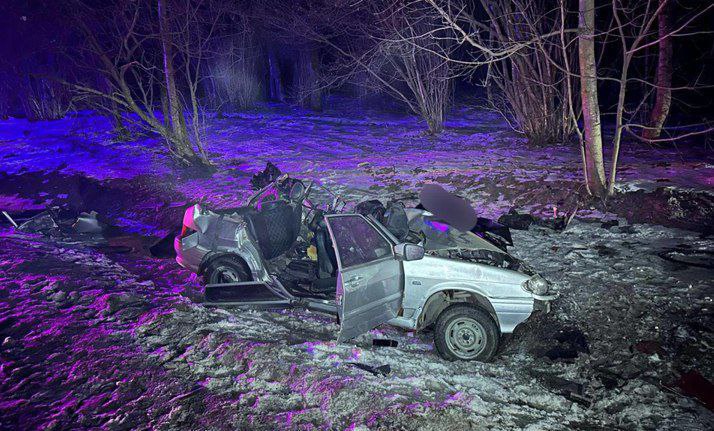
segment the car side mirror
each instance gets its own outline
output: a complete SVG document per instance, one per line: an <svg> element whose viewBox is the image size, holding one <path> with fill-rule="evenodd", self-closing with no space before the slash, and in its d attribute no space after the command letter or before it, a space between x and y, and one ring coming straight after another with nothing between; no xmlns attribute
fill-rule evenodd
<svg viewBox="0 0 714 431"><path fill-rule="evenodd" d="M423 259L425 251L423 247L419 245L410 243L401 243L394 246L394 251L397 258L404 261L413 261Z"/></svg>

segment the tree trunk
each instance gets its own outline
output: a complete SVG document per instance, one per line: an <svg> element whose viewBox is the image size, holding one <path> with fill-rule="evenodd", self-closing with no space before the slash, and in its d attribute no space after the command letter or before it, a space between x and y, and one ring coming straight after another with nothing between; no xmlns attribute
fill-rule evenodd
<svg viewBox="0 0 714 431"><path fill-rule="evenodd" d="M269 97L271 100L283 102L284 101L284 97L278 61L273 49L269 47L268 54L269 84Z"/></svg>
<svg viewBox="0 0 714 431"><path fill-rule="evenodd" d="M318 71L320 62L319 61L319 54L317 49L311 49L309 53L309 65L313 87L310 93L310 106L313 111L321 111L323 107L322 104L322 92L319 86L319 76Z"/></svg>
<svg viewBox="0 0 714 431"><path fill-rule="evenodd" d="M172 143L177 156L185 162L192 163L197 158L189 140L185 122L183 115L181 102L178 96L175 79L175 72L173 66L171 30L169 26L167 6L167 0L158 0L159 29L162 48L164 72L169 118L172 134Z"/></svg>
<svg viewBox="0 0 714 431"><path fill-rule="evenodd" d="M319 60L318 51L314 48L308 47L299 51L297 59L295 63L294 84L296 96L301 106L316 111L322 111L322 92L319 86L319 79L318 74Z"/></svg>
<svg viewBox="0 0 714 431"><path fill-rule="evenodd" d="M644 139L657 139L660 135L665 121L668 115L671 103L671 86L673 69L672 60L673 52L672 43L672 39L668 36L671 30L669 20L669 5L663 6L658 15L658 24L659 46L656 85L657 85L655 103L650 113L648 128L644 129L642 135ZM668 0L660 0L660 5L664 2Z"/></svg>
<svg viewBox="0 0 714 431"><path fill-rule="evenodd" d="M594 195L600 197L604 196L606 191L602 146L602 135L597 86L597 72L596 68L594 32L595 28L595 9L594 0L579 0L579 38L578 42L582 105L584 129L585 153L585 164L584 168L587 175L586 179L590 192Z"/></svg>

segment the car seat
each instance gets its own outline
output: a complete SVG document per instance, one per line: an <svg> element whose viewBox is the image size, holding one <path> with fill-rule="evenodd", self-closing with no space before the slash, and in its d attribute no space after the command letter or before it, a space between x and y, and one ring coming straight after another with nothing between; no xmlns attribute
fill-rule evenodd
<svg viewBox="0 0 714 431"><path fill-rule="evenodd" d="M393 201L388 203L382 217L379 221L400 241L405 241L409 234L408 218L406 212L404 204L396 201Z"/></svg>
<svg viewBox="0 0 714 431"><path fill-rule="evenodd" d="M244 215L248 230L258 244L260 252L264 259L269 260L281 255L288 251L297 238L301 225L302 208L298 205L292 205L282 200L263 202L260 211L254 211Z"/></svg>

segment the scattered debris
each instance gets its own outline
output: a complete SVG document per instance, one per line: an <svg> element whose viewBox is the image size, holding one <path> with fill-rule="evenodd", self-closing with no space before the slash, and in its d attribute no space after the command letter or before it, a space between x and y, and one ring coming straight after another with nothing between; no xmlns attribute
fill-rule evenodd
<svg viewBox="0 0 714 431"><path fill-rule="evenodd" d="M372 345L378 347L396 347L398 346L398 342L396 340L384 339L373 339L372 341Z"/></svg>
<svg viewBox="0 0 714 431"><path fill-rule="evenodd" d="M386 376L391 373L391 367L388 363L380 366L374 366L366 364L354 362L346 362L346 364L351 365L362 370L372 373L373 375L377 375Z"/></svg>
<svg viewBox="0 0 714 431"><path fill-rule="evenodd" d="M31 233L41 233L45 234L54 229L59 228L52 213L56 210L54 208L40 213L21 224L18 228L21 231Z"/></svg>
<svg viewBox="0 0 714 431"><path fill-rule="evenodd" d="M584 334L577 328L562 328L553 335L554 342L558 342L542 354L553 361L559 361L570 362L577 358L580 353L584 353L589 354L590 352L587 340Z"/></svg>
<svg viewBox="0 0 714 431"><path fill-rule="evenodd" d="M590 406L592 402L590 399L585 396L585 388L583 384L571 381L560 377L548 375L539 376L541 381L548 388L570 400L586 407Z"/></svg>
<svg viewBox="0 0 714 431"><path fill-rule="evenodd" d="M502 215L497 222L512 229L521 230L527 230L530 226L535 221L535 217L529 214L522 214L518 213L515 209L511 209L509 213Z"/></svg>
<svg viewBox="0 0 714 431"><path fill-rule="evenodd" d="M656 254L660 257L665 260L689 267L697 267L710 269L714 269L714 251L710 250L702 250L689 248L685 245L664 250Z"/></svg>
<svg viewBox="0 0 714 431"><path fill-rule="evenodd" d="M603 244L597 244L593 247L597 252L599 256L606 257L612 257L617 255L619 253L615 249L610 247Z"/></svg>
<svg viewBox="0 0 714 431"><path fill-rule="evenodd" d="M106 226L97 219L97 215L98 215L96 211L91 211L90 213L82 212L78 217L76 222L71 226L76 232L86 234L95 234L102 233Z"/></svg>
<svg viewBox="0 0 714 431"><path fill-rule="evenodd" d="M665 354L665 351L662 346L660 342L655 340L645 340L637 343L632 346L633 349L641 353L649 355L657 354L661 356Z"/></svg>
<svg viewBox="0 0 714 431"><path fill-rule="evenodd" d="M516 209L512 209L507 213L498 218L498 223L512 229L519 230L527 230L531 225L535 225L552 229L556 231L563 231L572 218L572 214L569 218L564 215L552 218L539 218L530 214L524 214L518 213Z"/></svg>
<svg viewBox="0 0 714 431"><path fill-rule="evenodd" d="M616 219L611 219L613 220L608 220L604 221L601 223L601 227L605 229L609 229L616 226L619 226L619 221Z"/></svg>
<svg viewBox="0 0 714 431"><path fill-rule="evenodd" d="M616 373L606 368L602 367L596 367L595 372L595 377L602 385L606 390L611 390L621 386L621 381L622 377Z"/></svg>
<svg viewBox="0 0 714 431"><path fill-rule="evenodd" d="M279 178L282 174L279 168L272 163L268 161L263 171L258 173L254 174L250 181L250 184L253 190L259 190L267 186L272 183Z"/></svg>

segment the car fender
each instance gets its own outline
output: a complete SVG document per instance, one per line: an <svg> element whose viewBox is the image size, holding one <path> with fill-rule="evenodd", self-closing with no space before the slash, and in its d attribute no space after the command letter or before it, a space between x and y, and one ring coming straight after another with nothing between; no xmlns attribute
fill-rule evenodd
<svg viewBox="0 0 714 431"><path fill-rule="evenodd" d="M422 328L433 322L441 311L453 303L465 302L481 307L490 313L502 333L508 333L513 332L514 328L529 317L534 307L533 297L527 294L516 296L494 296L489 293L490 289L480 286L478 282L454 281L447 281L435 285L425 291L422 297L422 306L417 309L414 318L415 326Z"/></svg>
<svg viewBox="0 0 714 431"><path fill-rule="evenodd" d="M453 303L462 302L472 303L488 311L497 322L496 314L486 292L476 284L459 281L446 281L435 285L423 292L419 301L420 305L417 309L413 317L417 326L423 328L433 322L441 311Z"/></svg>
<svg viewBox="0 0 714 431"><path fill-rule="evenodd" d="M263 273L266 271L260 266L256 265L257 261L249 256L248 260L242 255L238 253L230 251L211 251L205 255L199 267L198 275L203 275L206 269L215 259L226 256L229 256L236 259L248 269L253 280L263 281Z"/></svg>

